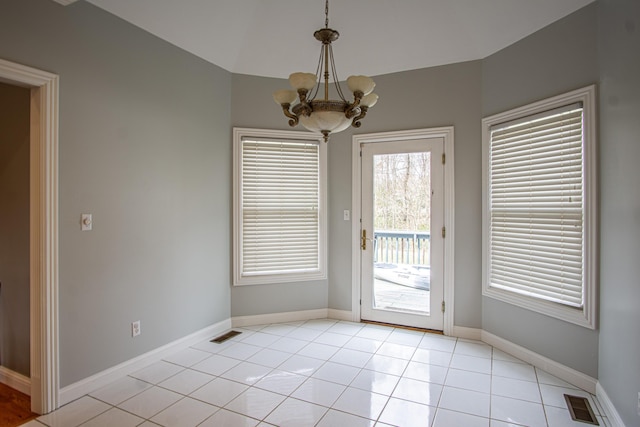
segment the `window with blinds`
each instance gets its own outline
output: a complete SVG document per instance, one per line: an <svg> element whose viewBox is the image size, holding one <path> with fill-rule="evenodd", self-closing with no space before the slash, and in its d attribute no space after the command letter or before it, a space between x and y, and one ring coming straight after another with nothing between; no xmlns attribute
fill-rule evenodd
<svg viewBox="0 0 640 427"><path fill-rule="evenodd" d="M236 210L234 214L236 225L236 284L259 284L318 279L324 277L324 198L322 142L310 138L309 133L304 133L305 139L299 139L290 135L272 136L240 135L236 143Z"/></svg>
<svg viewBox="0 0 640 427"><path fill-rule="evenodd" d="M586 140L585 103L581 100L558 106L546 104L544 111L531 111L526 115L500 121L496 117L491 124L486 119L485 165L485 292L490 296L501 295L506 301L519 303L528 308L536 308L535 300L543 303L537 306L544 314L565 313L555 317L567 317L581 323L585 316L566 315L569 310L582 314L595 295L588 288L593 281L590 251L591 237L587 233L592 228L588 203L593 198L585 192L591 188L587 181L587 157L592 143Z"/></svg>

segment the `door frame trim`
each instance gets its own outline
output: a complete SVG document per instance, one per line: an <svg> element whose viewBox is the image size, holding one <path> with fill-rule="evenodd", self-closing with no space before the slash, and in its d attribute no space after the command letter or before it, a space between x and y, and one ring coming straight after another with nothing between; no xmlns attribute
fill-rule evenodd
<svg viewBox="0 0 640 427"><path fill-rule="evenodd" d="M443 138L446 161L444 168L444 225L446 229L446 237L444 243L444 266L443 270L444 300L446 309L444 314L443 331L445 335L453 334L454 318L454 244L455 240L454 227L454 187L454 126L374 133L356 135L352 137L352 276L352 320L357 322L361 321L361 289L360 285L361 271L360 244L361 194L361 165L360 148L361 144L406 140L432 138Z"/></svg>
<svg viewBox="0 0 640 427"><path fill-rule="evenodd" d="M40 415L57 409L59 392L58 335L58 174L59 76L48 72L0 59L0 80L12 84L29 88L30 93L30 364L31 410Z"/></svg>

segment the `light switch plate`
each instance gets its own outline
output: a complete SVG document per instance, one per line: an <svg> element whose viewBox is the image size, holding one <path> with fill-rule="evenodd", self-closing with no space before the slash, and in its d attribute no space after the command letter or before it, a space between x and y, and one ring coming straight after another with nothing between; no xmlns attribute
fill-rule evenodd
<svg viewBox="0 0 640 427"><path fill-rule="evenodd" d="M82 214L81 217L81 230L84 231L88 231L92 230L92 215L90 214Z"/></svg>

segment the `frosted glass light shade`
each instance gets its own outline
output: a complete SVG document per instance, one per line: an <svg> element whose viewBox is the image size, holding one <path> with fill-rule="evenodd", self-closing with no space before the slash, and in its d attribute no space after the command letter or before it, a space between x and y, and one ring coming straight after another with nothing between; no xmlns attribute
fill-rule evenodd
<svg viewBox="0 0 640 427"><path fill-rule="evenodd" d="M312 73L297 72L290 74L289 81L293 89L298 90L303 89L309 91L315 87L316 83L316 75Z"/></svg>
<svg viewBox="0 0 640 427"><path fill-rule="evenodd" d="M274 91L273 96L274 101L279 105L286 104L292 104L295 100L298 94L294 91L285 89Z"/></svg>
<svg viewBox="0 0 640 427"><path fill-rule="evenodd" d="M350 126L351 120L346 118L345 114L343 112L331 111L317 111L308 116L300 116L300 123L308 130L318 133L322 131L328 131L332 133L341 132Z"/></svg>
<svg viewBox="0 0 640 427"><path fill-rule="evenodd" d="M370 77L358 75L359 76L351 76L347 78L347 84L351 92L361 91L365 95L370 94L373 90L375 86L375 82Z"/></svg>
<svg viewBox="0 0 640 427"><path fill-rule="evenodd" d="M364 96L359 104L366 107L372 107L377 103L378 99L378 95L374 93L370 93L370 94Z"/></svg>

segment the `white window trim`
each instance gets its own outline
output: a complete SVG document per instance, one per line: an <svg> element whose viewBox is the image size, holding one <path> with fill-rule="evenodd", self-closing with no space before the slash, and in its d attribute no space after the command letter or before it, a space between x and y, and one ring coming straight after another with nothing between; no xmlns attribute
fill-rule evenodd
<svg viewBox="0 0 640 427"><path fill-rule="evenodd" d="M322 136L308 132L298 131L275 130L234 127L233 132L233 282L234 286L240 286L311 281L327 279L327 148ZM318 141L320 152L320 197L319 220L320 234L319 271L308 273L242 276L241 255L242 227L240 214L242 202L240 192L241 175L242 171L241 164L241 152L242 140L246 137L295 140Z"/></svg>
<svg viewBox="0 0 640 427"><path fill-rule="evenodd" d="M598 253L597 248L597 200L596 147L596 120L595 85L576 90L482 119L483 195L483 249L482 254L483 276L483 295L591 329L596 329ZM489 235L490 221L488 184L490 131L492 126L567 105L576 102L583 102L583 132L584 226L584 251L583 255L584 271L584 287L583 292L584 306L581 310L491 287L489 279L489 264L490 242Z"/></svg>

